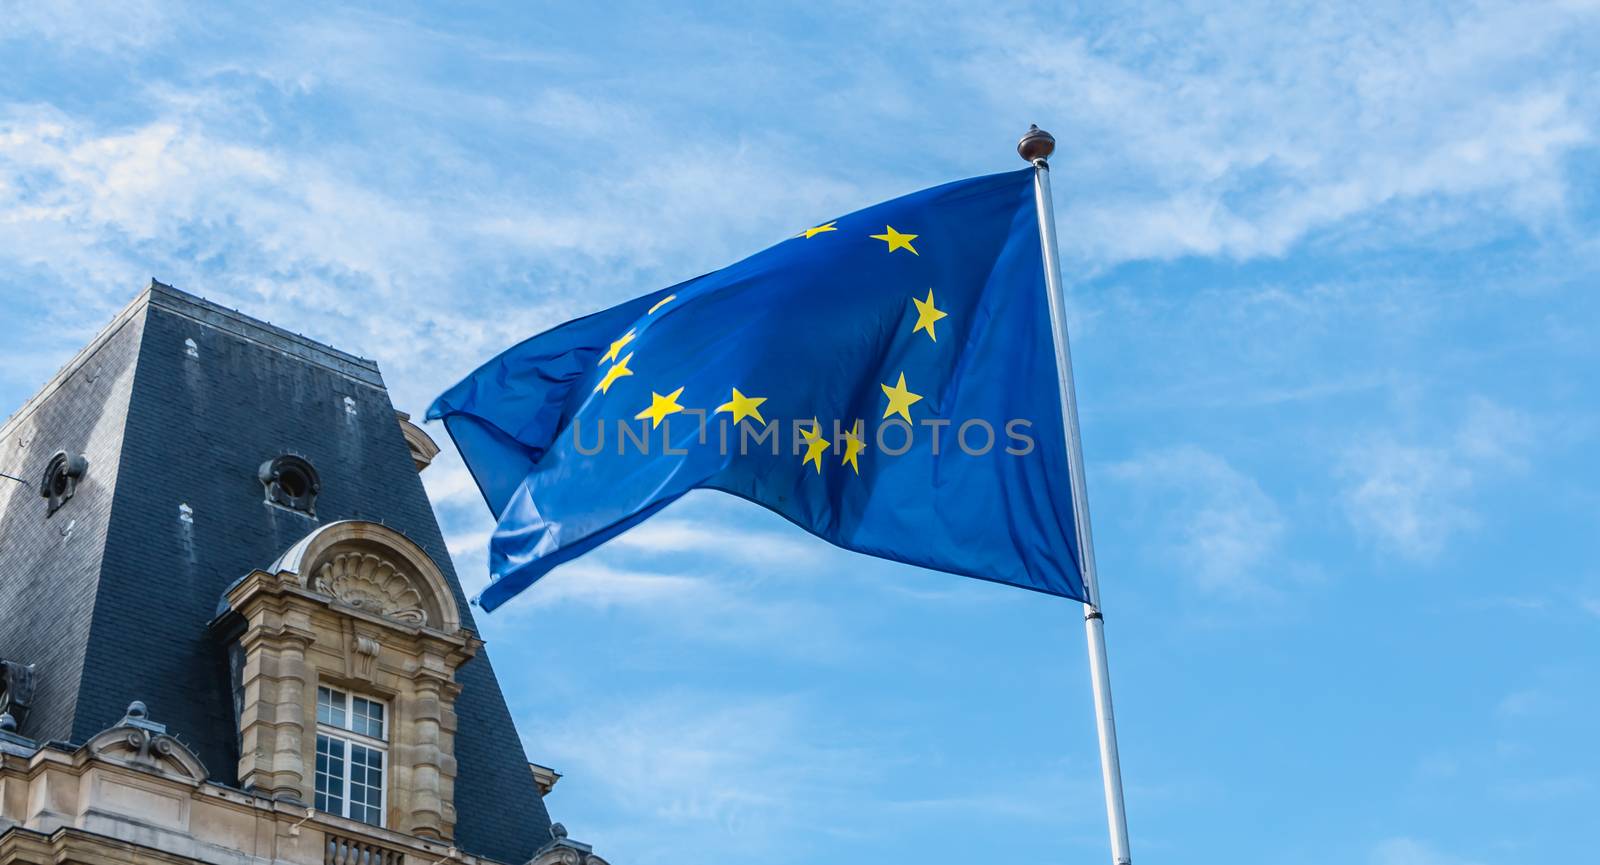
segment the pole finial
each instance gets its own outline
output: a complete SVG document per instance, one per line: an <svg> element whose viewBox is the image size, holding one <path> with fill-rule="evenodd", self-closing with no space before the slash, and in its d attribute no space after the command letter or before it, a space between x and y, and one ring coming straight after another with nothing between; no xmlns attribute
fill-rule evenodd
<svg viewBox="0 0 1600 865"><path fill-rule="evenodd" d="M1026 162L1033 163L1038 160L1047 160L1052 154L1055 148L1055 139L1051 134L1031 124L1029 130L1020 140L1017 147L1018 153Z"/></svg>

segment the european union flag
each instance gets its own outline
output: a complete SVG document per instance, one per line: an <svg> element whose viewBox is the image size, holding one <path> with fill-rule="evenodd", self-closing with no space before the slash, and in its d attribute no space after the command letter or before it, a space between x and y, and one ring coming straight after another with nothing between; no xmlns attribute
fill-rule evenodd
<svg viewBox="0 0 1600 865"><path fill-rule="evenodd" d="M624 532L695 487L718 489L763 505L841 548L1084 601L1031 168L938 186L816 225L729 267L565 324L522 342L485 364L437 399L427 414L445 424L499 522L489 547L493 580L478 602L492 610L557 566Z"/></svg>

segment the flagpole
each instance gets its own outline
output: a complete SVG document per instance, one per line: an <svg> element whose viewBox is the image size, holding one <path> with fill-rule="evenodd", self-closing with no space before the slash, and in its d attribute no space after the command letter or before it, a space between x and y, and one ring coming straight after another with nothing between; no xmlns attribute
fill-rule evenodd
<svg viewBox="0 0 1600 865"><path fill-rule="evenodd" d="M1034 124L1017 145L1019 155L1034 166L1036 206L1044 264L1046 287L1056 361L1060 405L1067 446L1073 511L1085 593L1084 618L1113 865L1130 865L1131 861L1104 632L1093 545L1066 318L1066 302L1059 262L1047 158L1054 152L1055 138Z"/></svg>

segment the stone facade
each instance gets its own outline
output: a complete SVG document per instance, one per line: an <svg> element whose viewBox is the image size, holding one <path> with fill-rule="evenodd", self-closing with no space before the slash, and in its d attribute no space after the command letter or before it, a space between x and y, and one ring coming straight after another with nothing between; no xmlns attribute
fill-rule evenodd
<svg viewBox="0 0 1600 865"><path fill-rule="evenodd" d="M292 549L269 570L252 572L227 592L227 603L242 629L235 640L242 655L240 682L241 784L279 798L304 802L313 801L311 758L315 751L317 686L323 684L379 697L393 708L390 739L393 766L386 795L387 824L414 836L452 840L455 821L454 799L457 667L478 652L481 642L463 627L446 583L426 554L398 532L370 522L346 521L323 526Z"/></svg>
<svg viewBox="0 0 1600 865"><path fill-rule="evenodd" d="M463 853L445 841L350 820L258 792L247 792L206 781L207 769L165 726L150 719L143 704L134 703L120 722L77 747L35 742L12 732L10 720L0 720L0 865L38 865L124 863L211 863L215 865L259 865L270 862L303 865L497 865L489 860ZM526 865L607 865L585 845L570 841L557 823L551 840Z"/></svg>

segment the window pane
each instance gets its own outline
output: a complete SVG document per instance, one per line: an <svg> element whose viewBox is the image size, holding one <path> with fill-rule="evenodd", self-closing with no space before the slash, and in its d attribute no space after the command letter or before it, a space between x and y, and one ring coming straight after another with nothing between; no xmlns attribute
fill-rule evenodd
<svg viewBox="0 0 1600 865"><path fill-rule="evenodd" d="M377 739L384 739L384 704L358 697L351 697L351 729L355 732Z"/></svg>
<svg viewBox="0 0 1600 865"><path fill-rule="evenodd" d="M318 722L342 728L348 728L346 717L346 695L342 692L325 687L318 687Z"/></svg>
<svg viewBox="0 0 1600 865"><path fill-rule="evenodd" d="M383 751L354 743L350 743L350 818L377 825L382 825Z"/></svg>
<svg viewBox="0 0 1600 865"><path fill-rule="evenodd" d="M315 806L318 810L342 815L344 810L345 741L319 734L316 743Z"/></svg>

